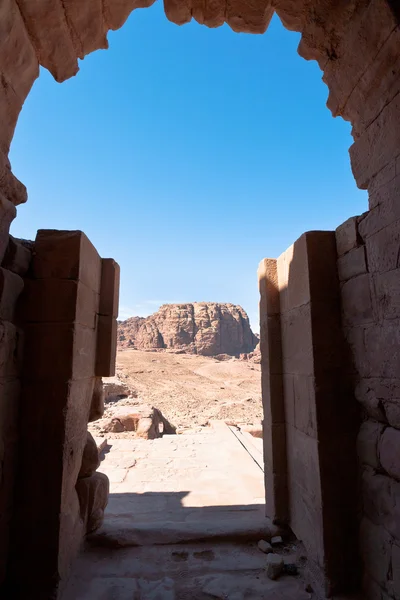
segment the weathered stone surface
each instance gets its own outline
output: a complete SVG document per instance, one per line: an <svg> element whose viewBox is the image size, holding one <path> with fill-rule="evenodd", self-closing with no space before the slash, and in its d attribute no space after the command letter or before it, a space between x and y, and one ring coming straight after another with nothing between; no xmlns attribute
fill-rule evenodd
<svg viewBox="0 0 400 600"><path fill-rule="evenodd" d="M106 402L113 402L118 399L130 396L136 396L136 393L132 390L128 384L122 381L116 376L108 378L103 378L104 398Z"/></svg>
<svg viewBox="0 0 400 600"><path fill-rule="evenodd" d="M372 302L370 284L370 277L367 273L354 278L344 283L341 290L342 302L342 309L344 324L352 326L373 323L375 319Z"/></svg>
<svg viewBox="0 0 400 600"><path fill-rule="evenodd" d="M378 455L378 444L382 433L384 429L384 425L383 424L368 420L363 423L360 429L357 440L357 446L358 456L361 462L370 466L376 469L378 469L380 465Z"/></svg>
<svg viewBox="0 0 400 600"><path fill-rule="evenodd" d="M353 173L358 185L361 189L367 189L370 182L390 161L395 156L397 156L400 143L400 133L397 125L400 113L400 98L398 94L388 105L386 105L377 117L361 136L354 143L350 149L350 154Z"/></svg>
<svg viewBox="0 0 400 600"><path fill-rule="evenodd" d="M111 316L116 318L118 314L119 302L120 266L112 259L102 259L101 283L100 294L100 298L99 315Z"/></svg>
<svg viewBox="0 0 400 600"><path fill-rule="evenodd" d="M360 275L367 273L366 257L365 252L365 246L361 246L350 251L338 259L338 270L339 280L343 282Z"/></svg>
<svg viewBox="0 0 400 600"><path fill-rule="evenodd" d="M380 463L385 471L392 477L400 481L400 430L389 427L388 426L383 433L378 446Z"/></svg>
<svg viewBox="0 0 400 600"><path fill-rule="evenodd" d="M368 415L372 418L383 423L388 423L394 427L400 428L400 380L396 379L372 378L360 379L355 389L355 394L358 401L362 403Z"/></svg>
<svg viewBox="0 0 400 600"><path fill-rule="evenodd" d="M14 378L19 376L22 364L22 356L24 336L21 330L11 323L7 321L0 321L0 378Z"/></svg>
<svg viewBox="0 0 400 600"><path fill-rule="evenodd" d="M279 555L273 554L268 554L267 558L266 569L268 577L272 580L276 580L280 576L283 571L284 566L284 562L283 558Z"/></svg>
<svg viewBox="0 0 400 600"><path fill-rule="evenodd" d="M7 248L3 259L2 266L3 267L17 274L22 276L26 274L29 268L32 256L31 251L27 247L20 243L17 239L10 235Z"/></svg>
<svg viewBox="0 0 400 600"><path fill-rule="evenodd" d="M273 549L270 543L264 540L260 540L257 545L260 551L266 554L268 554L273 553Z"/></svg>
<svg viewBox="0 0 400 600"><path fill-rule="evenodd" d="M104 397L105 397L102 379L97 376L94 380L92 400L90 405L89 422L95 421L99 419L103 416L104 412Z"/></svg>
<svg viewBox="0 0 400 600"><path fill-rule="evenodd" d="M35 323L27 326L25 330L26 338L25 342L26 352L32 359L24 363L24 374L29 379L59 379L63 381L93 377L95 364L96 344L96 330L86 327L69 323Z"/></svg>
<svg viewBox="0 0 400 600"><path fill-rule="evenodd" d="M371 281L373 298L378 317L381 319L396 319L400 318L400 269L396 269L385 273L377 273L373 275Z"/></svg>
<svg viewBox="0 0 400 600"><path fill-rule="evenodd" d="M391 565L392 563L393 586L393 590L395 597L400 597L400 544L392 544L392 560Z"/></svg>
<svg viewBox="0 0 400 600"><path fill-rule="evenodd" d="M14 319L16 304L19 297L24 287L24 282L21 277L5 269L0 268L0 319L3 320L12 322Z"/></svg>
<svg viewBox="0 0 400 600"><path fill-rule="evenodd" d="M81 282L67 279L26 279L25 289L20 301L19 312L25 322L36 323L76 323L93 329L96 327L99 302L99 294Z"/></svg>
<svg viewBox="0 0 400 600"><path fill-rule="evenodd" d="M251 331L247 315L241 307L230 304L206 303L195 303L191 304L179 304L163 305L158 312L145 319L136 317L119 324L119 346L124 347L133 347L138 349L157 348L179 348L184 349L188 352L206 355L230 354L235 355L253 351L258 342L256 337Z"/></svg>
<svg viewBox="0 0 400 600"><path fill-rule="evenodd" d="M55 2L48 0L38 3L33 3L28 0L20 0L19 5L29 36L40 58L40 64L49 70L57 81L61 82L75 75L78 70L77 56L70 34L70 30L63 5L59 0Z"/></svg>
<svg viewBox="0 0 400 600"><path fill-rule="evenodd" d="M346 338L352 352L352 356L356 370L361 378L377 378L381 377L385 379L395 378L398 376L400 365L400 355L398 352L398 347L400 340L399 319L387 320L380 323L372 323L366 326L353 327L346 332Z"/></svg>
<svg viewBox="0 0 400 600"><path fill-rule="evenodd" d="M362 478L362 492L364 513L374 524L383 526L395 539L400 539L400 483L385 475L378 474L370 468L366 468L363 473Z"/></svg>
<svg viewBox="0 0 400 600"><path fill-rule="evenodd" d="M79 473L78 478L86 477L90 477L96 471L100 464L99 454L96 442L90 432L87 432L87 440L84 449L82 459L82 464Z"/></svg>
<svg viewBox="0 0 400 600"><path fill-rule="evenodd" d="M80 281L96 292L100 293L101 271L101 260L95 248L83 232L77 231L39 230L36 237L32 265L33 276L37 279L69 279Z"/></svg>
<svg viewBox="0 0 400 600"><path fill-rule="evenodd" d="M97 338L96 351L95 372L96 376L101 376L110 377L115 375L115 367L117 347L117 322L115 318L111 316L107 316L99 315L97 323Z"/></svg>
<svg viewBox="0 0 400 600"><path fill-rule="evenodd" d="M359 240L357 224L357 217L353 216L348 219L336 229L335 235L336 237L336 241L337 253L340 258L342 256L359 245Z"/></svg>
<svg viewBox="0 0 400 600"><path fill-rule="evenodd" d="M364 567L369 575L378 583L384 588L388 579L391 564L391 536L387 533L383 527L375 525L368 519L364 518L361 523L360 532L360 545Z"/></svg>
<svg viewBox="0 0 400 600"><path fill-rule="evenodd" d="M16 215L16 210L15 206L0 193L0 264L4 257L8 244L8 237L10 225Z"/></svg>
<svg viewBox="0 0 400 600"><path fill-rule="evenodd" d="M398 249L400 241L400 219L381 229L366 239L366 246L369 270L370 273L377 272L382 273L399 268Z"/></svg>
<svg viewBox="0 0 400 600"><path fill-rule="evenodd" d="M101 473L97 472L89 477L82 478L77 480L76 489L79 500L81 518L85 525L87 533L93 532L101 526L104 516L104 511L108 503L109 485L108 477Z"/></svg>

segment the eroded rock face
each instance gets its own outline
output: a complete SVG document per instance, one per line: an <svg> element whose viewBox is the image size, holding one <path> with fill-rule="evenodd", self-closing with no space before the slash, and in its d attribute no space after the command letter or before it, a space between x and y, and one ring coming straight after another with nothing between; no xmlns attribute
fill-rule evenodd
<svg viewBox="0 0 400 600"><path fill-rule="evenodd" d="M259 341L251 330L247 314L241 307L233 304L205 303L175 304L162 305L158 312L146 318L134 317L119 324L118 335L118 343L121 348L150 349L182 349L187 352L209 356L221 354L236 355L252 352Z"/></svg>

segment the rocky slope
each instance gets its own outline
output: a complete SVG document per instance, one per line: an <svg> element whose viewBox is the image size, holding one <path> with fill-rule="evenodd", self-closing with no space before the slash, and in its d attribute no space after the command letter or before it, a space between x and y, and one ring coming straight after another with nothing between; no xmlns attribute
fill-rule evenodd
<svg viewBox="0 0 400 600"><path fill-rule="evenodd" d="M161 306L157 312L147 318L133 317L118 324L118 340L119 348L131 348L140 350L171 349L185 352L210 356L221 354L236 355L252 352L258 343L258 339L251 330L247 313L239 306L226 303L210 303L203 302L186 304L168 304Z"/></svg>

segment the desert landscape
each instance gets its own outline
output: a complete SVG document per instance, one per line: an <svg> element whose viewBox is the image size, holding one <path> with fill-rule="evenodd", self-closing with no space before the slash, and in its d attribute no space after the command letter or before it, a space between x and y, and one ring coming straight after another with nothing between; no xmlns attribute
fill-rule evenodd
<svg viewBox="0 0 400 600"><path fill-rule="evenodd" d="M193 305L165 305L154 315L146 319L133 318L119 324L119 344L116 377L103 379L106 407L104 417L90 425L93 435L122 436L127 432L119 426L121 416L138 413L145 418L153 414L153 408L158 409L177 433L192 431L199 432L213 420L223 420L232 425L242 426L256 434L261 431L262 408L261 401L261 372L258 339L251 330L246 313L241 307L212 303L197 303ZM169 340L169 348L160 347L164 339ZM233 354L219 353L220 349L230 350Z"/></svg>

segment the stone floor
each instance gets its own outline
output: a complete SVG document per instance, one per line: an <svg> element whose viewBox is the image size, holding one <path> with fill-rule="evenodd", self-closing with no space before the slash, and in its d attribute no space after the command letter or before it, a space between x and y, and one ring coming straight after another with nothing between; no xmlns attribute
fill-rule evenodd
<svg viewBox="0 0 400 600"><path fill-rule="evenodd" d="M305 600L310 598L300 578L285 576L276 581L269 580L265 573L266 557L257 547L257 541L277 533L276 528L264 517L264 493L262 465L262 441L237 432L220 422L215 422L212 427L197 435L166 436L158 440L118 439L110 440L100 470L110 477L111 491L104 526L88 539L86 547L75 564L62 600L203 600L217 598L229 600ZM290 553L292 548L288 545L283 552Z"/></svg>

